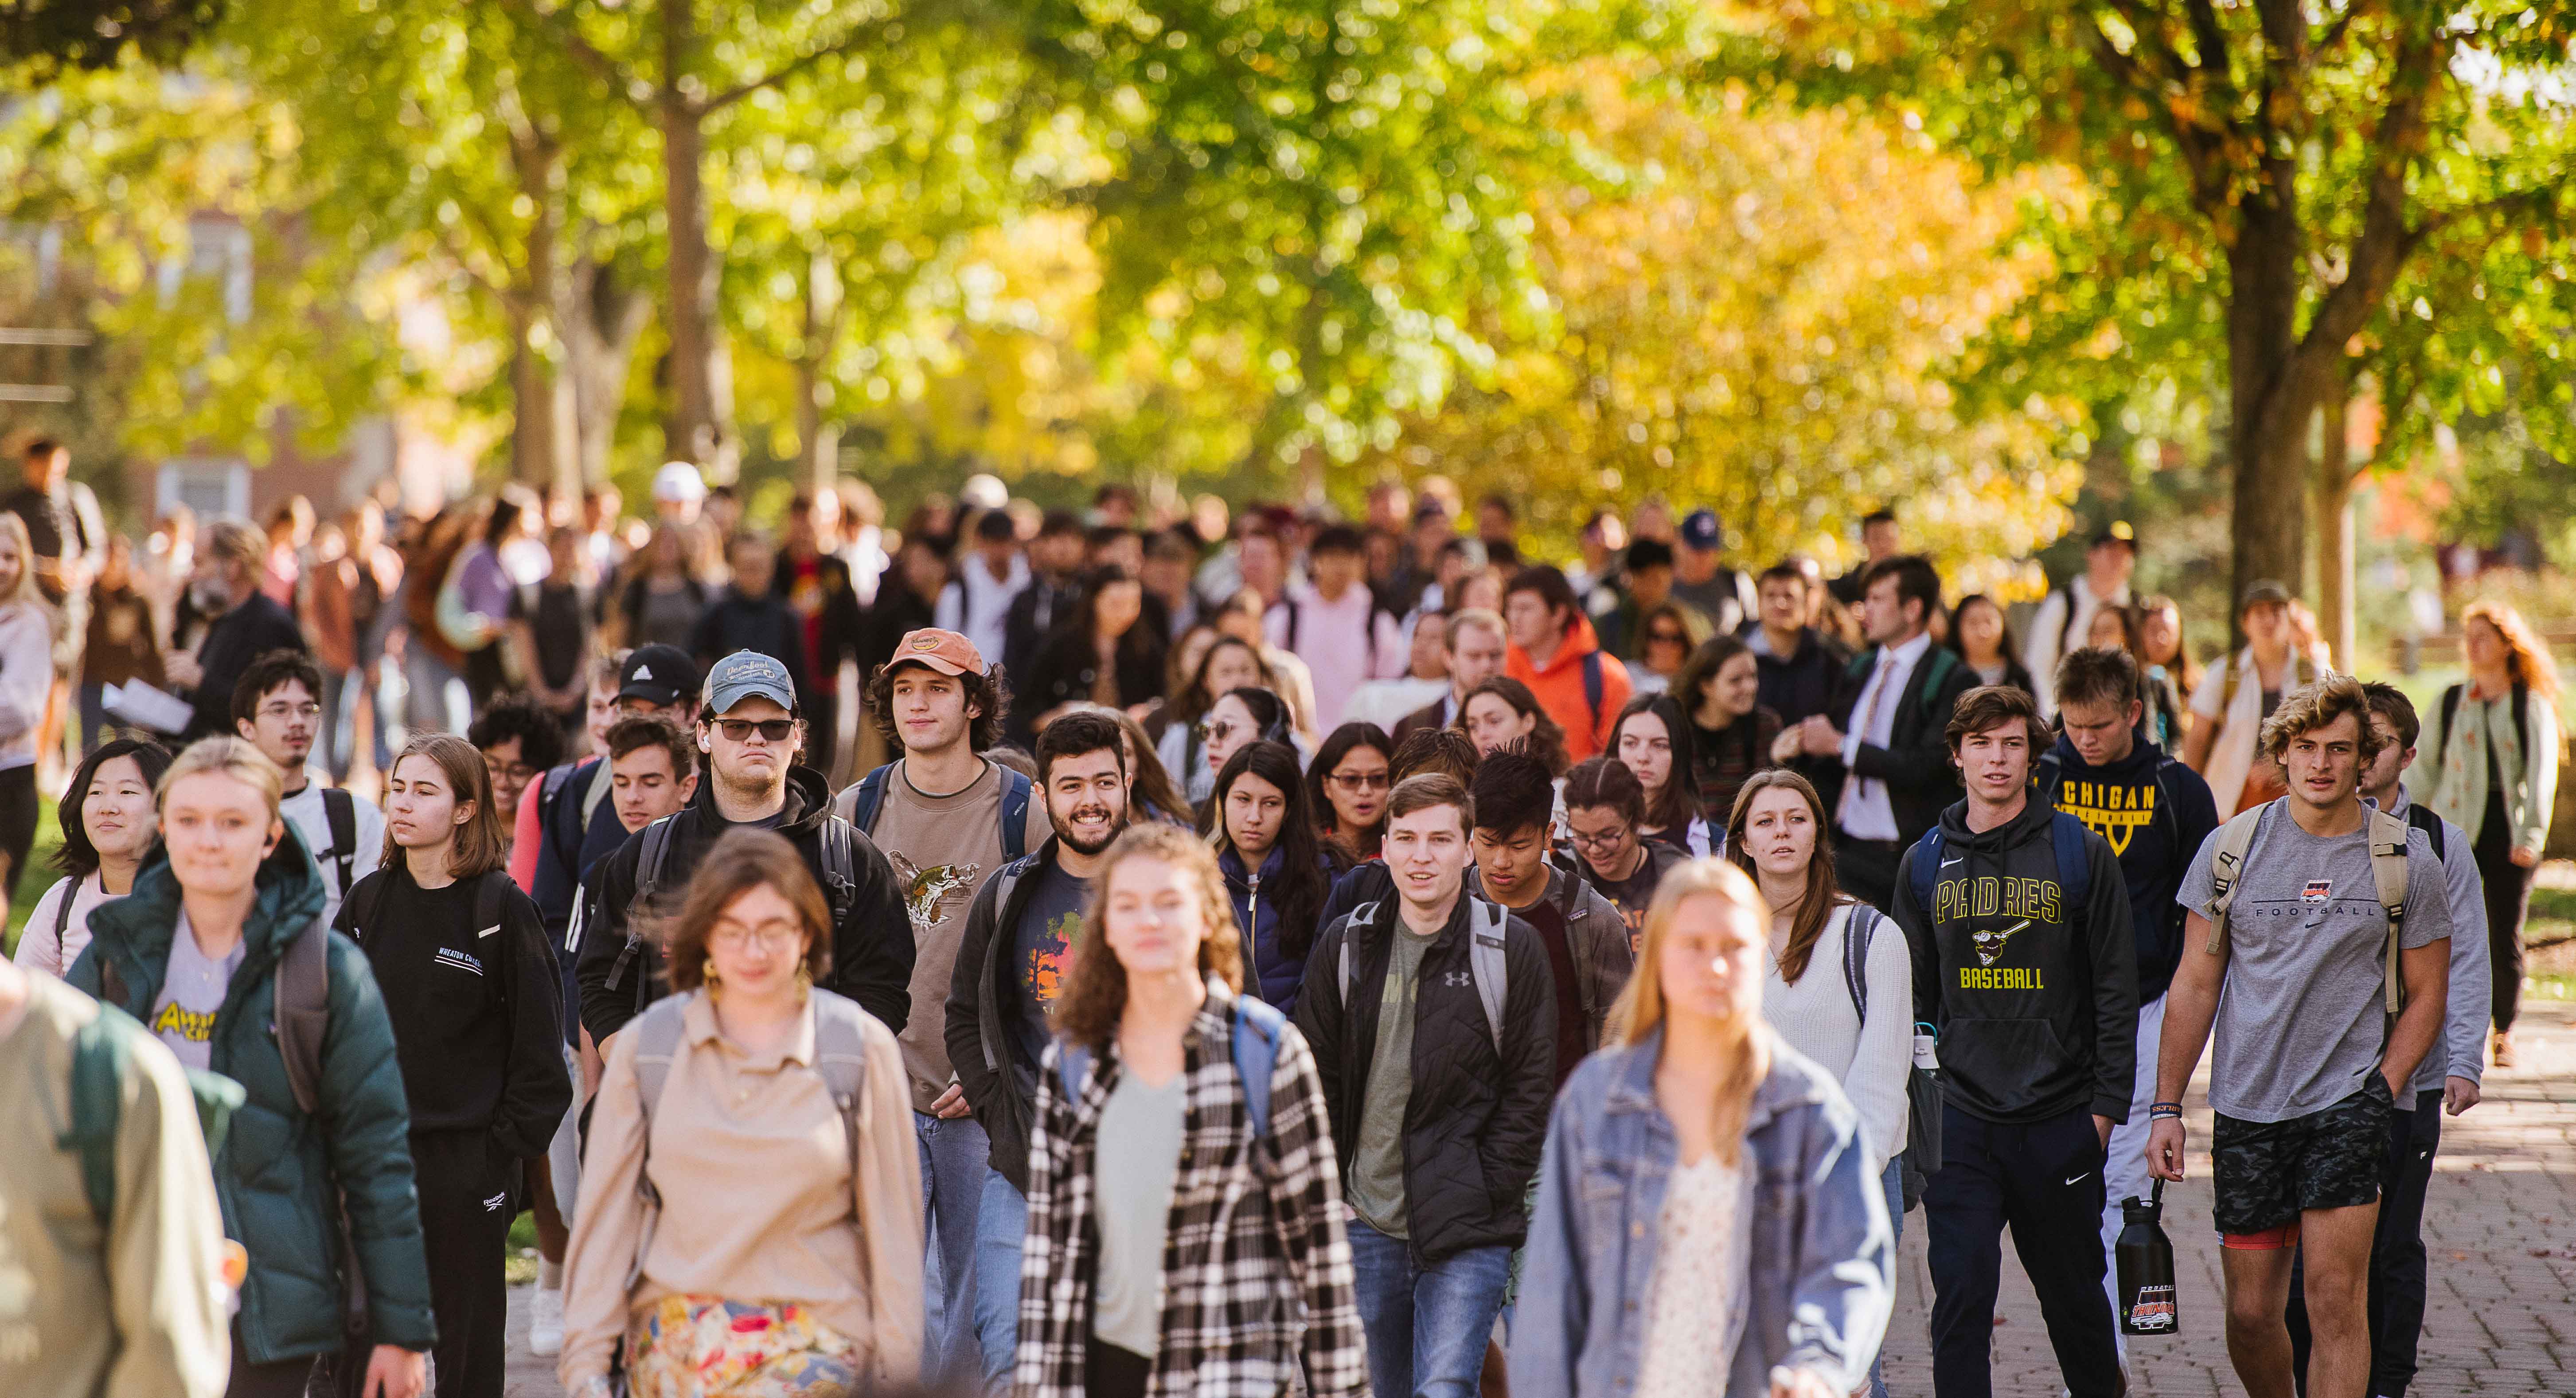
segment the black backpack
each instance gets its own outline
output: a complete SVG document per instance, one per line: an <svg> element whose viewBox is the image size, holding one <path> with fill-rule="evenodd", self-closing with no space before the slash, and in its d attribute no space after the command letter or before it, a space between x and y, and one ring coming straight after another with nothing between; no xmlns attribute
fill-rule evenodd
<svg viewBox="0 0 2576 1398"><path fill-rule="evenodd" d="M644 949L645 937L639 926L639 914L650 908L667 866L673 815L655 820L635 837L641 841L633 894L629 902L626 937L603 988L615 991ZM839 929L856 900L856 828L848 821L827 813L821 825L822 886L828 902L832 926ZM639 973L633 994L638 1013L653 1003L652 976Z"/></svg>
<svg viewBox="0 0 2576 1398"><path fill-rule="evenodd" d="M321 854L335 865L338 897L345 900L352 888L356 834L354 797L344 788L328 787L321 794L331 846Z"/></svg>

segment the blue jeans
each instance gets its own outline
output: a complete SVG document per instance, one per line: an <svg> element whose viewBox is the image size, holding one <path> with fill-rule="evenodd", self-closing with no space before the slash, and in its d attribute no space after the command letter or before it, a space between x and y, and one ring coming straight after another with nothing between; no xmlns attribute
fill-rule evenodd
<svg viewBox="0 0 2576 1398"><path fill-rule="evenodd" d="M987 1167L975 1224L975 1294L973 1308L974 1327L982 1355L985 1385L988 1393L1006 1392L1015 1361L1022 1246L1027 1230L1027 1203L1024 1195L1001 1174Z"/></svg>
<svg viewBox="0 0 2576 1398"><path fill-rule="evenodd" d="M1371 1386L1376 1398L1475 1398L1488 1345L1509 1277L1512 1249L1500 1246L1468 1249L1425 1269L1416 1270L1408 1241L1387 1236L1354 1217L1347 1226L1355 1267L1356 1297L1368 1349Z"/></svg>
<svg viewBox="0 0 2576 1398"><path fill-rule="evenodd" d="M1901 1152L1898 1156L1891 1158L1882 1177L1891 1229L1890 1252L1891 1264L1899 1254L1896 1246L1901 1242L1904 1214L1903 1191L1903 1156ZM1881 1373L1885 1342L1883 1337L1880 1357L1873 1359L1869 1377L1871 1398L1890 1398Z"/></svg>
<svg viewBox="0 0 2576 1398"><path fill-rule="evenodd" d="M935 1264L940 1286L927 1300L923 1372L933 1385L949 1385L977 1371L975 1294L977 1227L980 1200L989 1171L989 1140L971 1115L945 1119L915 1111L930 1264Z"/></svg>

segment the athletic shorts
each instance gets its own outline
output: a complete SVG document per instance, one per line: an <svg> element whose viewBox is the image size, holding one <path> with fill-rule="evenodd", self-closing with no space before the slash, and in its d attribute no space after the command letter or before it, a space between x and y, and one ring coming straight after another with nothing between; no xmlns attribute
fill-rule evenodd
<svg viewBox="0 0 2576 1398"><path fill-rule="evenodd" d="M2239 1246L2284 1246L2255 1237L2296 1225L2304 1211L2371 1204L2379 1200L2393 1103L2383 1075L2373 1070L2361 1090L2320 1111L2281 1122L2249 1122L2217 1114L2213 1138L2216 1226L2224 1238Z"/></svg>

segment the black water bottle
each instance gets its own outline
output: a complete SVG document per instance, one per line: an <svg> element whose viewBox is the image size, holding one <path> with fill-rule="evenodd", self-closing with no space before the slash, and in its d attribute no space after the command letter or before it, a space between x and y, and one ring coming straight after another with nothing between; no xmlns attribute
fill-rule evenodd
<svg viewBox="0 0 2576 1398"><path fill-rule="evenodd" d="M2125 1334L2136 1336L2176 1334L2179 1325L2172 1246L2160 1223L2163 1179L2156 1179L2148 1202L2131 1196L2122 1201L2125 1223L2114 1247L2121 1302L2118 1323Z"/></svg>

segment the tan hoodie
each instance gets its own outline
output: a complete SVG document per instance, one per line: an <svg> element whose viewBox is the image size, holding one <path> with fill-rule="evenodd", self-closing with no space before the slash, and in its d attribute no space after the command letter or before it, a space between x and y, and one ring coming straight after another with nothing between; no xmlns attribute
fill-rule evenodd
<svg viewBox="0 0 2576 1398"><path fill-rule="evenodd" d="M0 1393L14 1398L220 1398L229 1381L229 1289L222 1276L225 1239L209 1160L185 1072L166 1048L138 1033L131 1048L119 1111L114 1218L101 1224L85 1190L80 1154L55 1144L71 1126L72 1037L102 1012L95 1001L45 975L29 975L27 1003L14 1026L0 1025L0 1119L14 1124L0 1135Z"/></svg>

